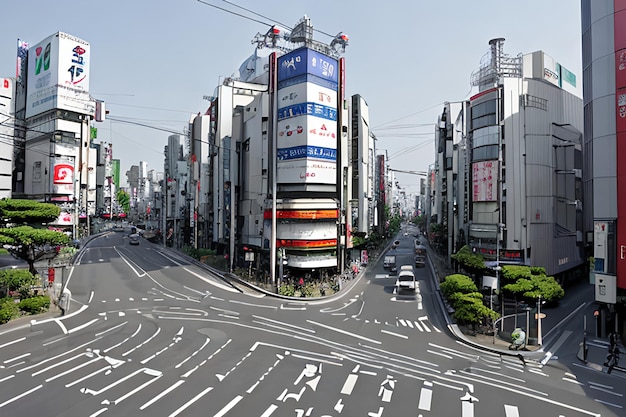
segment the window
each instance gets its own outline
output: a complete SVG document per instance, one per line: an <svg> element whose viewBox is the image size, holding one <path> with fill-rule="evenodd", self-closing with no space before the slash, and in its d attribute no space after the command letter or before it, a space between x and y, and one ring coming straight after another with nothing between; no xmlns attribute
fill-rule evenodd
<svg viewBox="0 0 626 417"><path fill-rule="evenodd" d="M33 164L33 170L32 181L35 182L41 182L42 178L41 165L41 161L38 161Z"/></svg>

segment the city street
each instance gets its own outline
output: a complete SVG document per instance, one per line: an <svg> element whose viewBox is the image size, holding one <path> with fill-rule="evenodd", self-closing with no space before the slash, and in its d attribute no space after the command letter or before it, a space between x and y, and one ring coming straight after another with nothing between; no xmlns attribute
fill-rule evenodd
<svg viewBox="0 0 626 417"><path fill-rule="evenodd" d="M84 249L67 277L72 296L71 310L64 316L52 316L0 326L0 415L95 416L372 416L495 416L518 417L543 416L621 416L624 412L624 376L619 373L608 374L576 358L582 335L582 316L594 311L583 289L560 307L574 315L548 312L543 353L553 356L543 364L530 359L523 363L518 357L467 345L451 331L438 298L429 267L415 269L418 285L415 293L397 294L394 275L389 275L380 262L373 263L337 295L327 299L293 300L262 293L243 292L175 252L141 239L140 245L128 245L127 233L117 232L92 240ZM395 251L398 265L413 265L413 235L402 236Z"/></svg>

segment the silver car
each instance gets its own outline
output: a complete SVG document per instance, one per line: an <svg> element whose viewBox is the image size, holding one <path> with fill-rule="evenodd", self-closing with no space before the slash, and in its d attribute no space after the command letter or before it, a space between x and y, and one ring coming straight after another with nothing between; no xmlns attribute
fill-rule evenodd
<svg viewBox="0 0 626 417"><path fill-rule="evenodd" d="M132 245L139 245L140 236L136 233L129 235L129 244Z"/></svg>

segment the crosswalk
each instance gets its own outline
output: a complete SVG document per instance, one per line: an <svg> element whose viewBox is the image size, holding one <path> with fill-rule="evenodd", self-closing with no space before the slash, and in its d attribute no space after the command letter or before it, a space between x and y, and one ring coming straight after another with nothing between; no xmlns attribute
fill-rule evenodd
<svg viewBox="0 0 626 417"><path fill-rule="evenodd" d="M427 316L422 316L416 320L401 318L396 318L396 326L399 327L414 329L417 331L425 333L430 333L432 332L441 333L441 330L431 323L429 321Z"/></svg>

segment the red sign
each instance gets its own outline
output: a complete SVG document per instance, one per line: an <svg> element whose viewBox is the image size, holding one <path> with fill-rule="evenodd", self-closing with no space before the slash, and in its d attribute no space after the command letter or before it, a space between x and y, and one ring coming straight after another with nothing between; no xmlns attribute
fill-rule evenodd
<svg viewBox="0 0 626 417"><path fill-rule="evenodd" d="M48 280L49 286L53 285L55 280L55 269L53 268L48 268Z"/></svg>
<svg viewBox="0 0 626 417"><path fill-rule="evenodd" d="M62 163L54 165L54 169L53 178L54 184L73 184L73 178L74 170L73 166L69 164Z"/></svg>

